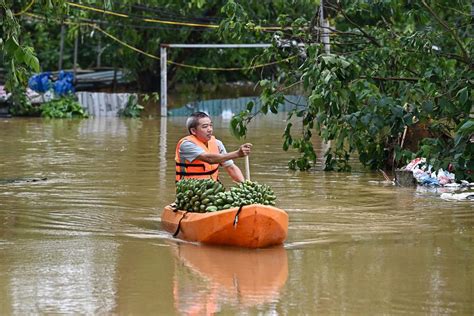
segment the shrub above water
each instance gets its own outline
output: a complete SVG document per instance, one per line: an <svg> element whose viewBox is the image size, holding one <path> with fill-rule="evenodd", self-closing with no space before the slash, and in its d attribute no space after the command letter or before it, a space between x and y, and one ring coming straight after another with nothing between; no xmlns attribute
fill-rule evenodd
<svg viewBox="0 0 474 316"><path fill-rule="evenodd" d="M43 103L40 107L42 117L53 118L87 118L88 114L82 107L80 103L76 101L72 95L58 99L54 99L50 101Z"/></svg>

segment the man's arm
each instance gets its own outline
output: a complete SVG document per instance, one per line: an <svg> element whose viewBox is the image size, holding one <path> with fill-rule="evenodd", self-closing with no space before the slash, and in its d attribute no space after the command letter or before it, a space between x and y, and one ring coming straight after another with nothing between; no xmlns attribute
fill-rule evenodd
<svg viewBox="0 0 474 316"><path fill-rule="evenodd" d="M245 180L243 175L240 169L237 165L233 164L231 165L225 168L225 169L229 175L234 181L238 182L242 182Z"/></svg>
<svg viewBox="0 0 474 316"><path fill-rule="evenodd" d="M235 151L227 153L220 154L216 154L204 152L197 156L197 159L201 160L210 164L215 164L223 162L229 160L246 156L250 153L251 148L252 144L248 143L241 145L239 149Z"/></svg>

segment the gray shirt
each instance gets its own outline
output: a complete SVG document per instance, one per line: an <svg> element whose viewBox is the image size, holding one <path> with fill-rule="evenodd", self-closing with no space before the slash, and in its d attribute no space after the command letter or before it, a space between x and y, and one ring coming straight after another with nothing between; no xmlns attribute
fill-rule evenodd
<svg viewBox="0 0 474 316"><path fill-rule="evenodd" d="M182 163L186 160L192 162L200 155L205 152L205 150L192 142L187 140L186 140L181 144L179 152L180 160ZM226 154L227 152L222 142L216 139L217 144L220 154ZM219 164L224 167L228 167L234 164L233 160L228 160Z"/></svg>

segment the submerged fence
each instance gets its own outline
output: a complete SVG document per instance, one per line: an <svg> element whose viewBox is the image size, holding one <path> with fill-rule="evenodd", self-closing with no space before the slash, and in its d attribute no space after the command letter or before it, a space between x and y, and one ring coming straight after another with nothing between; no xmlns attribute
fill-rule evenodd
<svg viewBox="0 0 474 316"><path fill-rule="evenodd" d="M77 92L76 95L78 97L78 101L82 106L83 108L87 110L90 115L97 117L107 117L118 116L119 111L124 109L126 106L130 96L135 95L130 93L113 93L115 94L108 93L86 92Z"/></svg>

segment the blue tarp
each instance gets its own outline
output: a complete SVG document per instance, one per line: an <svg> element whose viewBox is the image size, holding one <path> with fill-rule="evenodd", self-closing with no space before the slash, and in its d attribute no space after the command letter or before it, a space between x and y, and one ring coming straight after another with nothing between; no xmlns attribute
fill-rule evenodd
<svg viewBox="0 0 474 316"><path fill-rule="evenodd" d="M51 79L51 73L49 72L46 72L34 75L29 79L28 84L29 88L36 92L40 93L44 93L48 91L51 87L52 86Z"/></svg>
<svg viewBox="0 0 474 316"><path fill-rule="evenodd" d="M72 73L63 71L59 71L58 78L53 84L52 80L52 76L50 72L46 72L34 75L30 78L28 82L29 88L39 93L44 93L48 91L52 88L57 96L61 96L66 95L75 91L73 85L74 77Z"/></svg>
<svg viewBox="0 0 474 316"><path fill-rule="evenodd" d="M74 93L75 90L73 84L74 78L73 73L68 72L60 71L58 78L58 80L54 82L54 91L56 95L61 96L66 95L72 93Z"/></svg>

